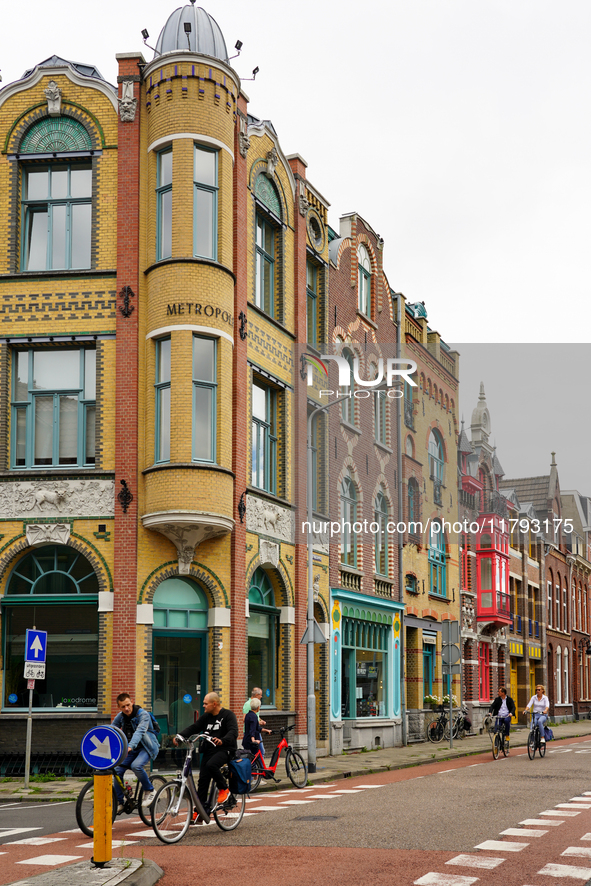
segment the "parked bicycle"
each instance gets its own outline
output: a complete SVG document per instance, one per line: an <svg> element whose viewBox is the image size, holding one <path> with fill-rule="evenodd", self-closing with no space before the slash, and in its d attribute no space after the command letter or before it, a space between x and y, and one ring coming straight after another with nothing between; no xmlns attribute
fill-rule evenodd
<svg viewBox="0 0 591 886"><path fill-rule="evenodd" d="M142 806L144 790L140 782L136 780L135 791L130 782L125 782L115 772L112 777L117 780L124 796L123 809L122 814L130 815L137 812L145 825L151 828L150 808ZM93 837L94 807L94 779L84 785L77 798L75 811L77 824L86 836ZM119 802L113 785L112 796L112 821L116 819ZM164 777L151 775L151 780L155 791L167 782Z"/></svg>
<svg viewBox="0 0 591 886"><path fill-rule="evenodd" d="M238 827L244 815L246 796L230 793L226 801L221 804L217 803L218 789L213 780L210 785L208 803L212 814L206 812L198 796L192 770L193 753L201 739L214 743L209 735L203 733L186 739L180 735L176 736L177 741L188 746L187 752L183 768L176 778L166 783L159 788L151 808L151 823L157 837L163 842L169 844L179 842L186 833L190 825L199 821L209 825L211 814L222 831L230 831ZM228 763L221 767L222 774L228 779Z"/></svg>
<svg viewBox="0 0 591 886"><path fill-rule="evenodd" d="M435 743L442 741L445 736L449 736L449 721L448 712L444 706L440 706L437 708L438 712L438 717L429 722L426 729L427 739Z"/></svg>
<svg viewBox="0 0 591 886"><path fill-rule="evenodd" d="M533 712L530 721L530 734L529 732L527 747L529 759L533 761L536 750L538 750L539 756L543 758L546 752L546 742L541 740L543 736L542 731L543 727L539 726L538 718Z"/></svg>
<svg viewBox="0 0 591 886"><path fill-rule="evenodd" d="M492 754L494 759L497 760L501 752L503 753L504 757L508 757L509 749L505 735L505 727L504 718L495 717L495 721L494 732L491 732L492 748Z"/></svg>
<svg viewBox="0 0 591 886"><path fill-rule="evenodd" d="M254 792L258 787L262 779L280 781L274 777L282 750L286 751L285 763L287 775L295 787L300 789L306 786L308 774L307 765L300 754L294 750L285 737L285 733L295 727L293 725L279 728L281 740L275 749L268 767L266 765L259 749L252 759L252 778L251 791Z"/></svg>

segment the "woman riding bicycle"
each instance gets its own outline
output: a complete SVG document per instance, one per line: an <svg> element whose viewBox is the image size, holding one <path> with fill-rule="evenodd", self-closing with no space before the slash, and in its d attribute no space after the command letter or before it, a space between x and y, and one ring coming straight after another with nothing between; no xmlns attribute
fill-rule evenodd
<svg viewBox="0 0 591 886"><path fill-rule="evenodd" d="M545 693L544 686L540 684L536 688L536 694L530 700L523 713L528 713L532 708L532 714L530 730L533 730L536 720L540 730L540 742L544 745L545 739L544 728L548 718L547 715L549 711L550 702Z"/></svg>
<svg viewBox="0 0 591 886"><path fill-rule="evenodd" d="M516 708L513 699L507 695L507 691L505 687L500 687L498 691L498 696L493 702L489 710L490 713L498 718L498 726L504 730L505 740L505 744L507 748L509 747L511 718L516 715Z"/></svg>

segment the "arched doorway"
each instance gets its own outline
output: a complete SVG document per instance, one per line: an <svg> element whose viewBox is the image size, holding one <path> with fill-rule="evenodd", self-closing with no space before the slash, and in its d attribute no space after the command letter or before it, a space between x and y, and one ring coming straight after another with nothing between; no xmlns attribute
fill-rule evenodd
<svg viewBox="0 0 591 886"><path fill-rule="evenodd" d="M98 579L89 561L76 549L63 545L48 545L32 549L15 565L8 579L2 603L5 672L3 710L23 710L28 704L27 682L23 676L26 630L35 627L48 633L46 669L46 679L34 681L33 707L71 713L73 709L96 710L98 703L98 660L99 656L98 627Z"/></svg>
<svg viewBox="0 0 591 886"><path fill-rule="evenodd" d="M275 605L275 596L269 577L263 568L259 567L252 576L249 592L247 679L247 692L257 685L263 692L262 703L263 707L275 707L278 669L278 622L279 610Z"/></svg>
<svg viewBox="0 0 591 886"><path fill-rule="evenodd" d="M202 700L207 691L207 649L208 601L204 592L198 584L189 578L175 577L163 581L158 587L153 599L154 624L153 629L153 712L158 719L163 736L174 735L195 721L202 712Z"/></svg>

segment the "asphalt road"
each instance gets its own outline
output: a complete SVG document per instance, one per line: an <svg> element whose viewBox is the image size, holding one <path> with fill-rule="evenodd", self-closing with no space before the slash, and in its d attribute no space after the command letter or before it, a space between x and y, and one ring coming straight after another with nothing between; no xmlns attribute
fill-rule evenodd
<svg viewBox="0 0 591 886"><path fill-rule="evenodd" d="M166 871L160 886L192 886L202 866L231 874L232 881L245 886L270 886L279 882L288 886L340 886L344 883L407 886L436 871L442 879L422 882L446 883L445 875L477 877L478 886L487 886L501 877L505 886L556 883L557 877L537 874L546 862L586 866L591 873L591 808L580 802L580 812L563 812L560 826L549 826L541 837L519 837L527 843L522 851L501 851L502 867L495 871L445 865L459 854L490 857L491 852L474 848L485 841L516 839L498 835L507 828L517 828L527 819L539 819L542 812L591 790L591 740L569 740L550 744L546 758L530 761L524 749L514 749L508 758L494 762L489 754L334 782L336 789L352 792L331 797L329 788L279 795L265 794L264 805L274 805L289 798L303 802L276 810L246 816L237 831L223 834L216 826L191 828L180 844L166 847L154 838L132 836L142 823L116 825L113 837L122 838L128 830L130 842L116 852L153 859ZM66 837L63 832L75 827L74 802L51 804L18 803L0 806L0 828L40 828L23 836L61 834L60 851L84 854L79 833ZM16 847L0 859L0 883L10 883L9 857L21 849ZM563 859L562 852L576 845L583 858ZM19 836L0 831L0 843L12 842ZM563 882L575 884L586 882L584 875Z"/></svg>

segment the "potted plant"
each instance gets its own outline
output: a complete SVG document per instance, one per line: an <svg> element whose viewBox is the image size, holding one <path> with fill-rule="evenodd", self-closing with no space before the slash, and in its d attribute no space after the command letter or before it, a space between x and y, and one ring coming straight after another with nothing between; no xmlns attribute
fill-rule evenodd
<svg viewBox="0 0 591 886"><path fill-rule="evenodd" d="M424 707L430 707L435 708L441 705L441 700L439 697L432 694L424 695Z"/></svg>
<svg viewBox="0 0 591 886"><path fill-rule="evenodd" d="M449 694L447 694L443 697L442 702L442 704L448 707L450 702L450 698ZM456 708L458 704L457 699L455 695L451 695L452 706Z"/></svg>

